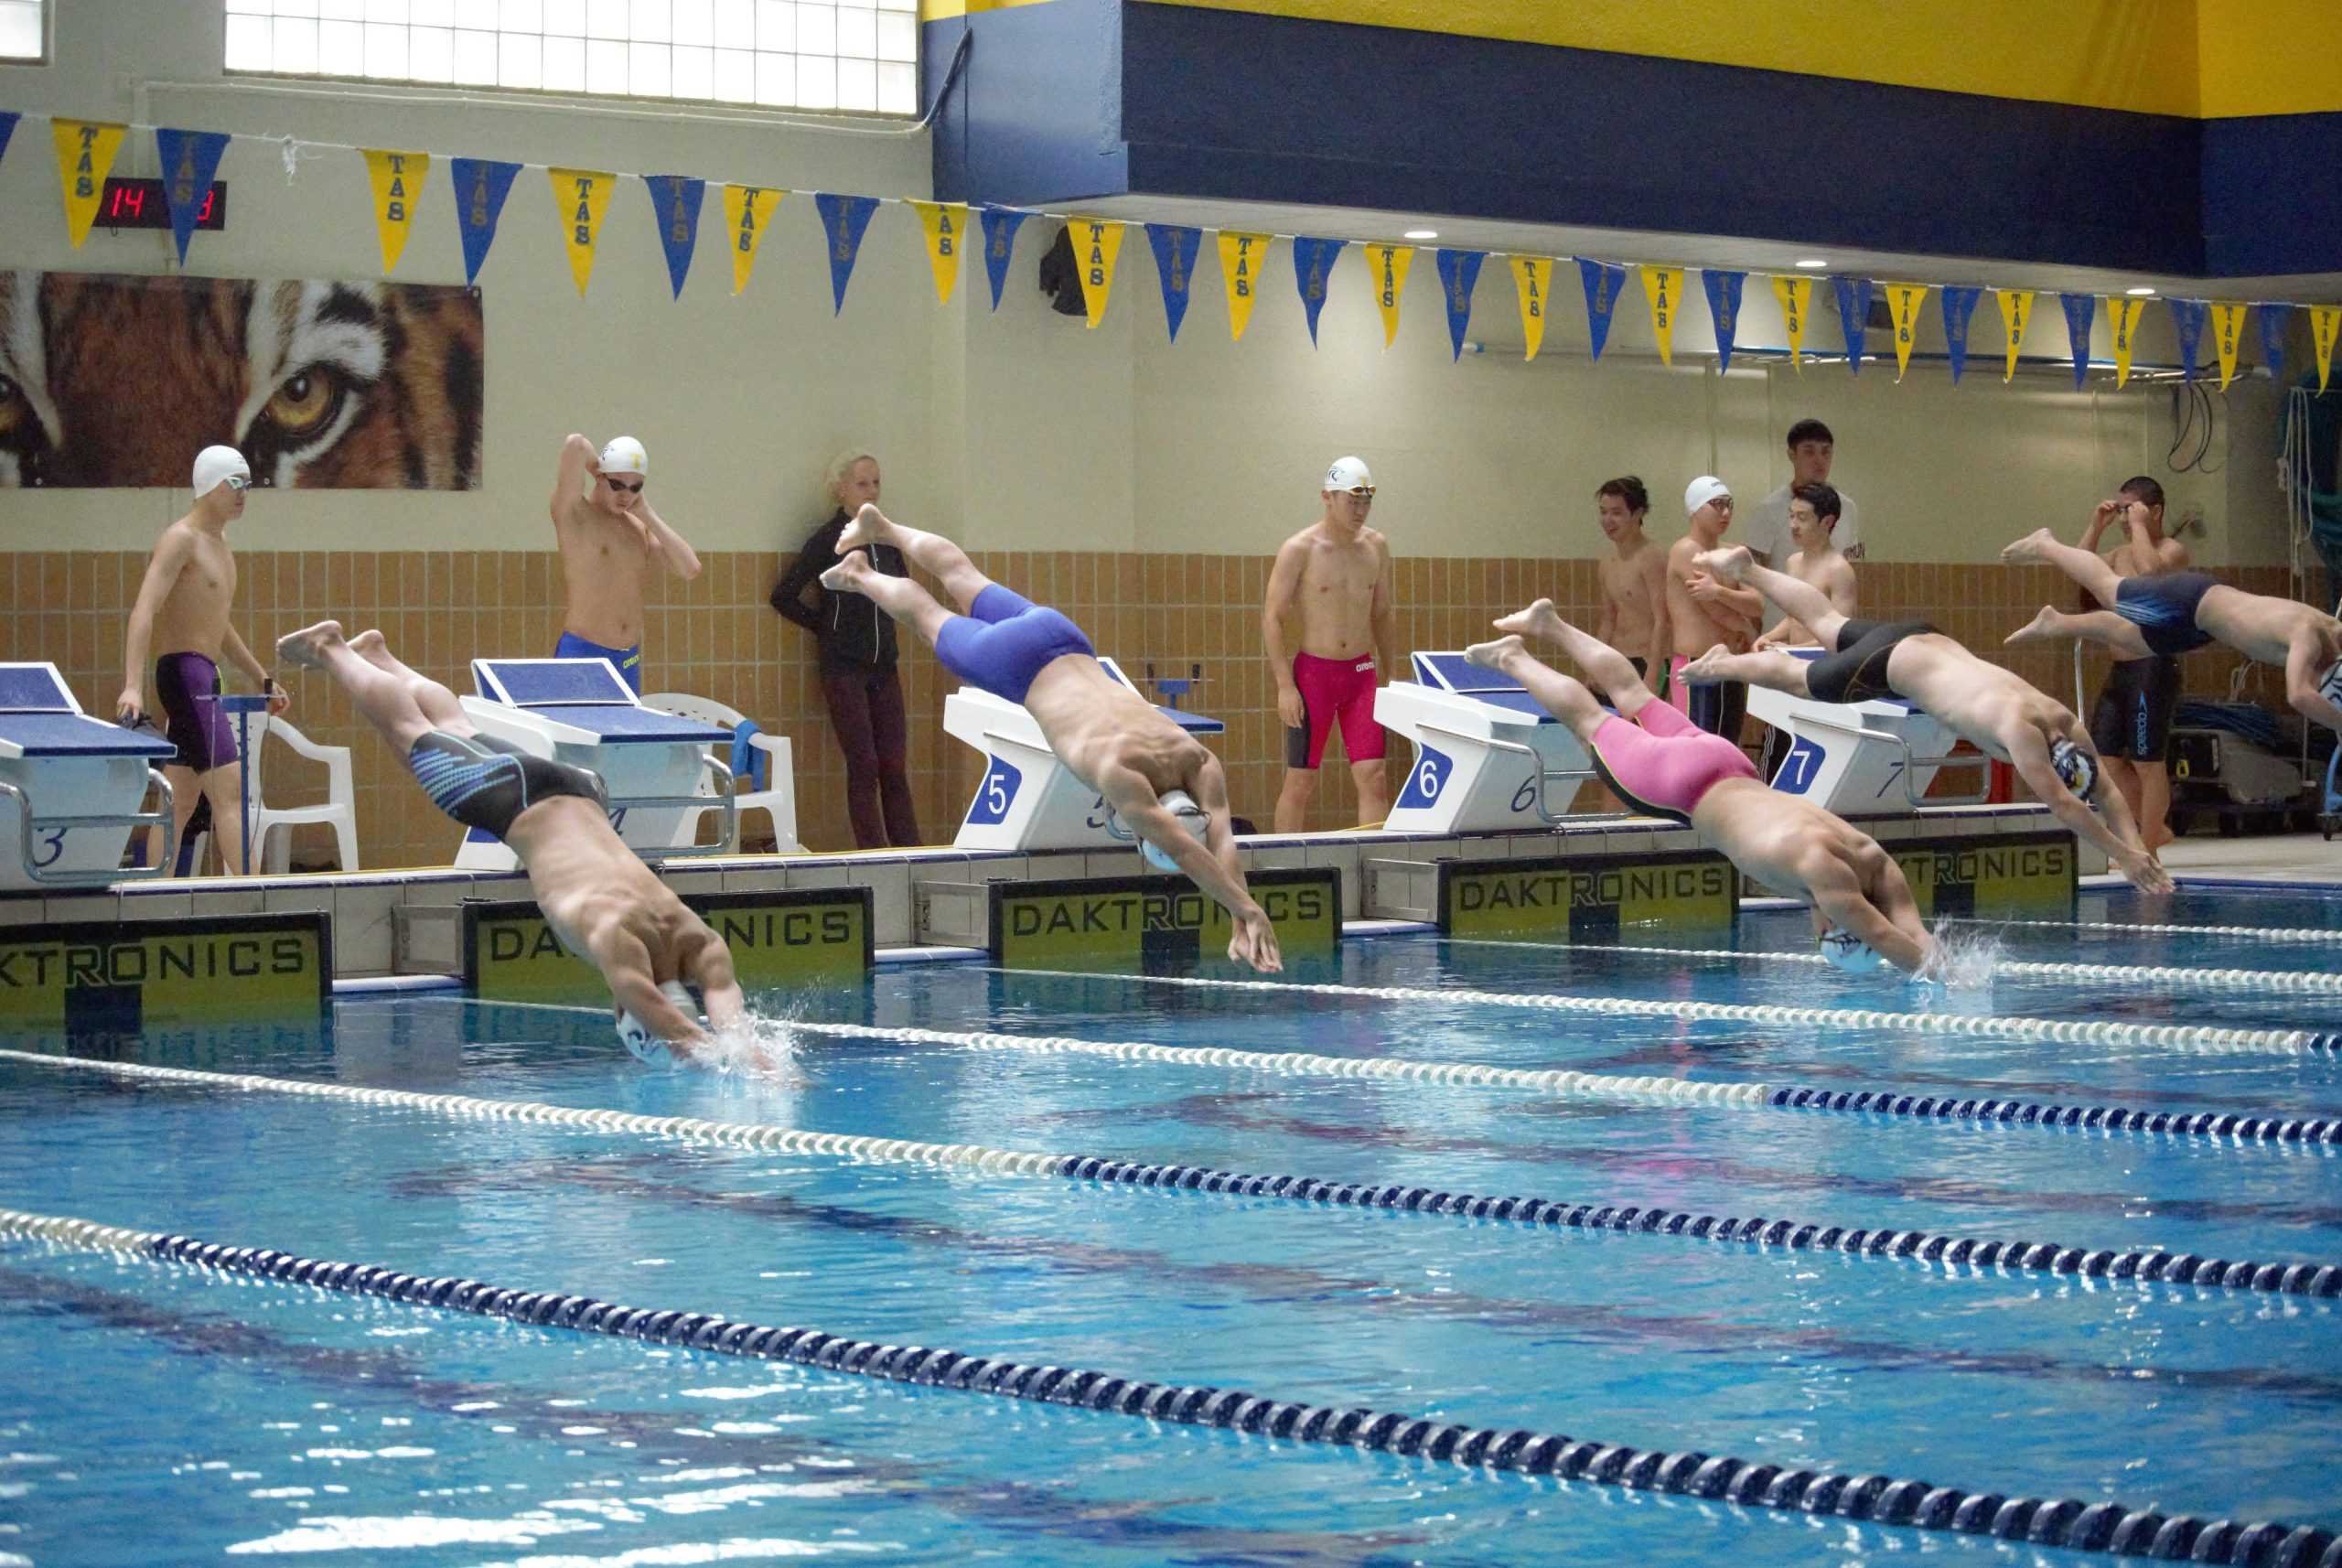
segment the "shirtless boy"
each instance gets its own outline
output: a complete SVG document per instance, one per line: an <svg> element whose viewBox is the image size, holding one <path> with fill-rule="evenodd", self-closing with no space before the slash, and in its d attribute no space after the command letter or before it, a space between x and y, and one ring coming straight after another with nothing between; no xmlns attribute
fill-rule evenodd
<svg viewBox="0 0 2342 1568"><path fill-rule="evenodd" d="M841 559L821 580L832 591L862 593L898 622L909 624L934 644L940 662L970 684L1026 707L1056 756L1138 837L1151 862L1186 874L1228 911L1234 925L1228 954L1264 973L1282 969L1277 940L1265 911L1250 897L1233 840L1225 776L1218 759L1185 731L1103 671L1086 635L1059 611L1032 603L984 576L951 540L892 522L874 505L865 504L837 538ZM966 613L953 615L912 579L878 573L861 546L888 544L935 578Z"/></svg>
<svg viewBox="0 0 2342 1568"><path fill-rule="evenodd" d="M1278 692L1279 714L1286 729L1286 770L1273 820L1278 832L1301 832L1316 793L1322 757L1338 720L1358 795L1359 822L1371 826L1386 818L1391 799L1386 776L1387 735L1373 715L1379 668L1396 668L1397 644L1392 565L1386 537L1365 523L1376 491L1363 460L1347 456L1330 466L1321 493L1321 518L1281 545L1268 580L1262 619L1263 644ZM1285 623L1298 619L1297 650L1288 659Z"/></svg>
<svg viewBox="0 0 2342 1568"><path fill-rule="evenodd" d="M654 562L684 581L697 577L703 566L689 544L661 518L647 498L647 455L639 440L617 436L597 453L586 435L572 433L563 445L550 505L564 580L565 615L554 658L607 658L638 695L642 689L641 643L645 581Z"/></svg>
<svg viewBox="0 0 2342 1568"><path fill-rule="evenodd" d="M1793 488L1789 509L1789 530L1795 547L1782 571L1821 594L1833 610L1842 617L1852 617L1857 608L1857 587L1853 565L1835 545L1832 537L1841 504L1837 492L1824 482L1801 483ZM1783 618L1757 638L1757 650L1823 645L1818 635L1784 607Z"/></svg>
<svg viewBox="0 0 2342 1568"><path fill-rule="evenodd" d="M1609 480L1597 489L1597 521L1615 553L1596 563L1603 600L1596 638L1628 659L1638 676L1648 682L1668 668L1669 641L1666 587L1666 553L1647 539L1644 524L1649 504L1647 489L1638 477L1629 475Z"/></svg>
<svg viewBox="0 0 2342 1568"><path fill-rule="evenodd" d="M2171 793L2165 756L2184 680L2176 656L2158 654L2143 658L2115 657L2090 715L2090 730L2111 779L2128 802L2152 852L2174 838L2167 822ZM2184 546L2162 534L2165 497L2159 482L2142 475L2126 481L2114 499L2098 503L2080 546L2095 554L2109 526L2119 526L2122 541L2107 558L2119 578L2186 570L2191 562ZM2083 609L2112 609L2114 606L2087 597Z"/></svg>
<svg viewBox="0 0 2342 1568"><path fill-rule="evenodd" d="M1715 477L1703 476L1687 486L1684 501L1688 521L1688 533L1671 546L1667 556L1666 601L1671 646L1669 700L1700 728L1737 744L1746 715L1746 690L1741 683L1692 685L1681 679L1683 666L1719 644L1735 652L1748 650L1762 612L1762 597L1753 590L1724 584L1696 564L1701 553L1716 549L1732 519L1734 503L1728 488Z"/></svg>
<svg viewBox="0 0 2342 1568"><path fill-rule="evenodd" d="M290 702L230 623L238 578L234 555L225 537L228 525L242 515L252 470L234 448L214 445L199 454L193 468L194 508L165 531L152 556L128 621L124 650L125 683L115 703L118 723L134 725L147 714L144 682L151 651L156 694L166 718L165 736L178 748L177 759L164 769L172 787L179 843L201 796L208 801L224 870L241 875L247 868L236 728L220 706L219 666L224 654L266 694L271 714L285 712Z"/></svg>

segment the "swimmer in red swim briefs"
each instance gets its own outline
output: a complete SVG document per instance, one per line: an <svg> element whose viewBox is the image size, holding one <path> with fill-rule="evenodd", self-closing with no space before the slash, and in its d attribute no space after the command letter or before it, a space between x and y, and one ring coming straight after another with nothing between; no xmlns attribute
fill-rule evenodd
<svg viewBox="0 0 2342 1568"><path fill-rule="evenodd" d="M1321 486L1322 516L1280 547L1266 585L1262 635L1286 737L1285 773L1273 820L1279 833L1302 832L1316 794L1322 759L1338 722L1357 791L1359 823L1375 826L1387 817L1391 799L1386 772L1387 735L1373 716L1379 670L1396 665L1397 636L1391 558L1385 535L1366 523L1376 490L1363 460L1348 456L1333 463Z"/></svg>
<svg viewBox="0 0 2342 1568"><path fill-rule="evenodd" d="M1507 636L1467 650L1469 659L1510 676L1584 741L1606 785L1638 809L1692 826L1744 872L1776 890L1811 900L1817 935L1835 929L1850 934L1905 972L1918 972L1936 951L1905 878L1894 859L1872 839L1823 808L1767 788L1736 744L1697 728L1682 714L1655 697L1624 656L1560 618L1550 600L1543 599L1493 624ZM1585 683L1548 668L1526 651L1523 634L1558 642L1617 710L1606 710Z"/></svg>

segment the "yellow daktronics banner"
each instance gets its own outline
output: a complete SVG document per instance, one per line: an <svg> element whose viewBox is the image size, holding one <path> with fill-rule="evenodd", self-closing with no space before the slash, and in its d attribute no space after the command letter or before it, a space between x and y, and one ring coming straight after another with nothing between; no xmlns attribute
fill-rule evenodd
<svg viewBox="0 0 2342 1568"><path fill-rule="evenodd" d="M1736 918L1739 879L1723 855L1703 853L1649 859L1586 856L1526 860L1438 862L1436 916L1441 932L1456 936L1522 936L1598 942L1613 940L1624 929L1658 928L1672 931L1729 932Z"/></svg>
<svg viewBox="0 0 2342 1568"><path fill-rule="evenodd" d="M2036 834L1986 836L1887 846L1909 884L1923 918L1973 916L1993 918L2070 910L2078 894L2079 859L2075 841L2068 832L2056 832Z"/></svg>
<svg viewBox="0 0 2342 1568"><path fill-rule="evenodd" d="M1183 877L1163 875L1018 883L999 881L990 886L988 947L994 961L1008 967L1063 968L1095 962L1123 967L1187 966L1208 960L1224 963L1232 924L1218 903ZM1248 874L1248 888L1270 918L1284 959L1332 956L1342 927L1339 873L1332 867L1260 870Z"/></svg>
<svg viewBox="0 0 2342 1568"><path fill-rule="evenodd" d="M1671 367L1671 344L1684 275L1682 269L1645 264L1639 270L1648 299L1659 352L1663 363Z"/></svg>
<svg viewBox="0 0 2342 1568"><path fill-rule="evenodd" d="M753 996L759 990L860 981L874 961L873 894L865 887L685 895L682 900L726 942L740 985ZM464 903L459 940L465 986L487 1001L570 1001L607 999L608 990L593 964L570 953L556 938L532 900Z"/></svg>
<svg viewBox="0 0 2342 1568"><path fill-rule="evenodd" d="M1801 346L1807 322L1813 280L1810 277L1773 275L1769 281L1783 311L1787 348L1791 354L1793 368L1801 373Z"/></svg>
<svg viewBox="0 0 2342 1568"><path fill-rule="evenodd" d="M1385 330L1385 349L1392 345L1399 322L1403 291L1414 252L1411 246L1370 242L1363 247L1377 307Z"/></svg>
<svg viewBox="0 0 2342 1568"><path fill-rule="evenodd" d="M149 1026L324 1011L333 980L330 921L321 910L244 916L0 928L0 1022L21 1026L61 1028L68 1033L137 1034Z"/></svg>
<svg viewBox="0 0 2342 1568"><path fill-rule="evenodd" d="M553 196L563 225L564 242L580 297L586 295L594 263L600 228L609 204L616 177L607 172L555 167L548 170Z"/></svg>
<svg viewBox="0 0 2342 1568"><path fill-rule="evenodd" d="M431 161L428 152L364 149L362 155L368 168L372 199L371 210L377 224L384 273L393 272L411 233L415 204L423 190Z"/></svg>

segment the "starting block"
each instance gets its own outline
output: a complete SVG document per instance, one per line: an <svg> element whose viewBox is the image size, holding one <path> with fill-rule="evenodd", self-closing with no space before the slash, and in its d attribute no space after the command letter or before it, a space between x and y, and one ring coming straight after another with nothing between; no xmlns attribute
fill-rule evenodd
<svg viewBox="0 0 2342 1568"><path fill-rule="evenodd" d="M53 662L0 663L0 850L13 843L15 854L0 854L0 889L100 885L164 875L175 859L173 791L157 768L176 758L176 747L157 735L124 728L84 714ZM160 825L166 840L153 867L124 869L121 865L132 828ZM141 811L150 786L160 793L160 811Z"/></svg>
<svg viewBox="0 0 2342 1568"><path fill-rule="evenodd" d="M1893 812L1921 807L1939 767L1985 764L1985 756L1951 757L1958 735L1936 718L1900 698L1884 698L1853 704L1832 703L1754 685L1749 688L1748 713L1789 736L1791 745L1770 782L1775 789L1806 798L1842 816ZM1972 797L1944 798L1936 805L1971 803L1984 797L1981 787ZM1820 649L1793 649L1790 654L1810 661L1823 656Z"/></svg>
<svg viewBox="0 0 2342 1568"><path fill-rule="evenodd" d="M962 850L1012 851L1108 847L1131 842L1131 832L1112 820L1101 796L1076 777L1048 746L1037 722L1024 706L974 687L964 687L946 697L943 724L948 733L985 755L987 768L952 844ZM1156 711L1194 736L1219 735L1226 729L1223 722L1155 703ZM1112 659L1101 657L1099 662L1112 679L1136 693L1138 689Z"/></svg>
<svg viewBox="0 0 2342 1568"><path fill-rule="evenodd" d="M612 828L644 860L733 853L738 828L730 769L708 750L718 746L728 754L734 732L644 706L607 659L474 659L471 667L478 694L461 697L465 715L482 732L532 754L585 768L601 777L607 792ZM518 863L514 852L491 835L474 828L463 839L454 864L468 869L512 869ZM694 813L714 805L722 811L721 830L714 845L676 844L686 811ZM712 800L694 791L710 768L716 772L719 790Z"/></svg>
<svg viewBox="0 0 2342 1568"><path fill-rule="evenodd" d="M1413 653L1413 682L1394 682L1376 693L1376 721L1408 739L1416 749L1414 765L1384 825L1389 831L1445 834L1540 828L1556 823L1563 814L1550 806L1546 789L1554 780L1579 781L1595 776L1591 760L1576 735L1502 673L1471 663L1460 650Z"/></svg>

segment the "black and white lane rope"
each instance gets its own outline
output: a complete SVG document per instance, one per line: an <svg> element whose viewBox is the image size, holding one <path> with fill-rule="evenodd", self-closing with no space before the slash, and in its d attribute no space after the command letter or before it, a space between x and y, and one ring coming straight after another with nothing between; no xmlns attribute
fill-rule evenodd
<svg viewBox="0 0 2342 1568"><path fill-rule="evenodd" d="M2243 939L2284 945L2342 945L2342 928L2271 928L2232 925L2197 926L2117 922L2065 921L2033 919L2003 919L1971 917L1941 917L1937 923L1992 928L2097 932L2122 935L2152 934L2200 938Z"/></svg>
<svg viewBox="0 0 2342 1568"><path fill-rule="evenodd" d="M580 1294L506 1287L459 1276L432 1275L0 1208L0 1233L37 1238L57 1246L123 1254L549 1328L633 1339L717 1355L778 1360L847 1375L1269 1436L1284 1442L1373 1450L1438 1463L1535 1475L1903 1528L1989 1536L2069 1550L2261 1568L2342 1568L2342 1543L2325 1529L2272 1522L2174 1517L2113 1501L2003 1495L1875 1473L1853 1476L1778 1466L1692 1449L1671 1451L1262 1395L1244 1390L1153 1381L1100 1371L863 1340L804 1327L762 1326L710 1313L628 1307Z"/></svg>
<svg viewBox="0 0 2342 1568"><path fill-rule="evenodd" d="M1308 1205L1413 1212L1509 1223L1529 1229L1575 1230L1705 1240L2008 1272L2327 1297L2342 1296L2342 1265L2304 1262L2257 1262L2154 1251L2086 1249L2037 1240L1993 1239L1893 1228L1831 1225L1779 1218L1724 1216L1626 1203L1572 1202L1529 1197L1479 1195L1411 1183L1338 1182L1307 1176L1233 1172L1182 1163L1126 1160L1094 1155L1033 1152L622 1112L2 1051L0 1057L132 1079L357 1103L465 1119L514 1122L600 1133L673 1138L727 1146L1180 1192L1268 1197Z"/></svg>

